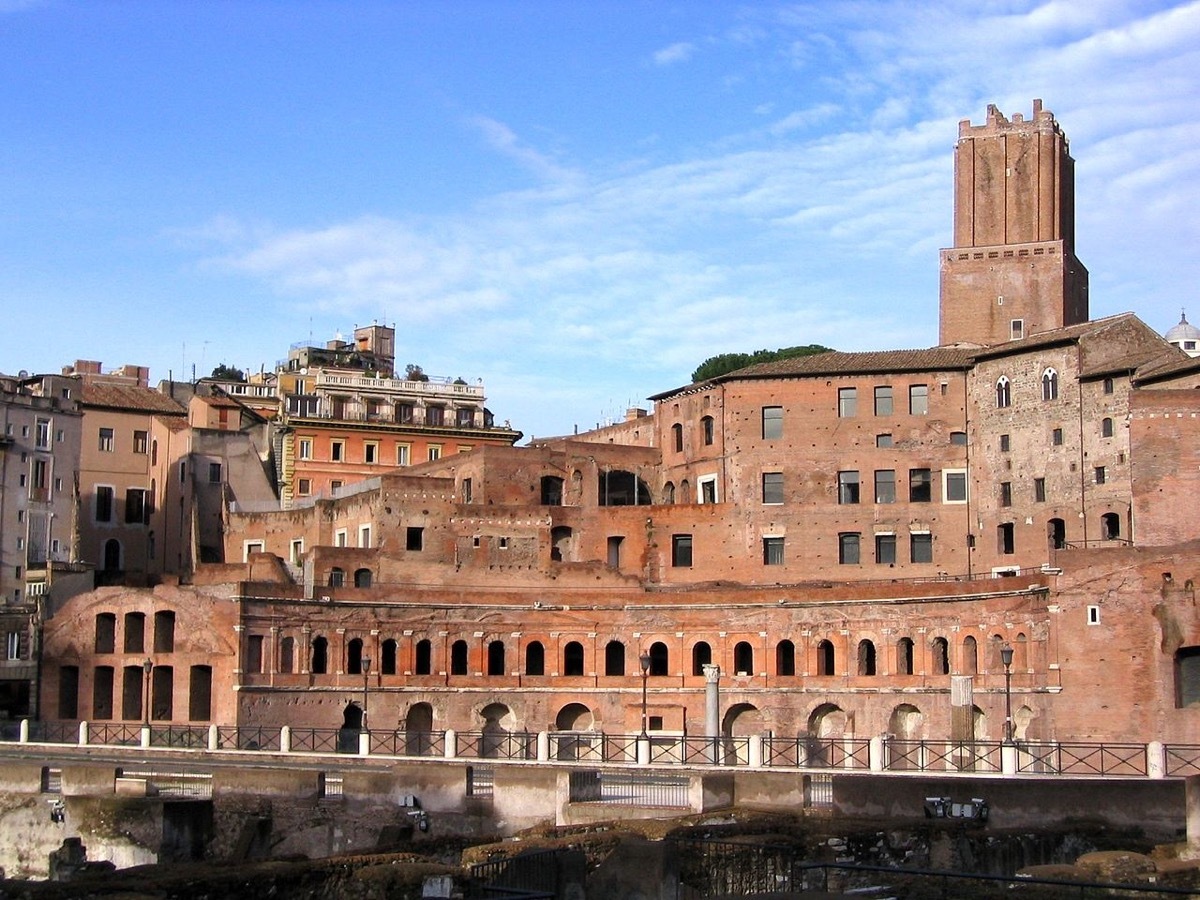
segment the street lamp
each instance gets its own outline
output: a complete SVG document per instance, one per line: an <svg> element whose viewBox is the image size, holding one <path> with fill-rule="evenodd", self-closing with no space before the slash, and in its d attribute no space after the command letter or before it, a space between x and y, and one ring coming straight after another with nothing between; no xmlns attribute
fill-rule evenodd
<svg viewBox="0 0 1200 900"><path fill-rule="evenodd" d="M153 663L149 658L146 658L142 665L145 677L145 686L143 707L144 709L144 725L149 726L150 720L151 678Z"/></svg>
<svg viewBox="0 0 1200 900"><path fill-rule="evenodd" d="M367 710L368 688L368 678L371 661L369 657L362 657L361 662L361 667L364 678L362 720L361 727L363 732L367 732Z"/></svg>
<svg viewBox="0 0 1200 900"><path fill-rule="evenodd" d="M1005 672L1005 744L1013 744L1013 724L1011 704L1011 669L1014 653L1012 646L1007 643L1000 650L1001 659Z"/></svg>
<svg viewBox="0 0 1200 900"><path fill-rule="evenodd" d="M641 667L642 679L641 722L641 738L647 738L647 682L649 670L651 662L651 658L648 652L644 651L639 655L639 662Z"/></svg>

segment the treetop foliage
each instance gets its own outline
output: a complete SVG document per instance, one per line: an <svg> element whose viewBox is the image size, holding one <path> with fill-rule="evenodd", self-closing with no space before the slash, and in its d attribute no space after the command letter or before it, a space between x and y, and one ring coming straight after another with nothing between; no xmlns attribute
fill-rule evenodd
<svg viewBox="0 0 1200 900"><path fill-rule="evenodd" d="M726 353L711 357L703 362L692 374L692 383L704 381L753 365L778 360L806 356L831 351L831 348L816 344L776 349L772 351L764 349L748 353Z"/></svg>
<svg viewBox="0 0 1200 900"><path fill-rule="evenodd" d="M245 382L246 378L245 373L241 370L233 366L223 363L221 363L213 369L210 377L217 379Z"/></svg>

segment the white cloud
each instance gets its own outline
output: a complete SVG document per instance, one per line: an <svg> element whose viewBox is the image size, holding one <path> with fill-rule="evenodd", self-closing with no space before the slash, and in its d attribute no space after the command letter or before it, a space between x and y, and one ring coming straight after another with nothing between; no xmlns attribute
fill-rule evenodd
<svg viewBox="0 0 1200 900"><path fill-rule="evenodd" d="M656 51L653 55L653 60L656 65L663 66L684 62L691 58L697 49L694 44L686 42L678 42Z"/></svg>

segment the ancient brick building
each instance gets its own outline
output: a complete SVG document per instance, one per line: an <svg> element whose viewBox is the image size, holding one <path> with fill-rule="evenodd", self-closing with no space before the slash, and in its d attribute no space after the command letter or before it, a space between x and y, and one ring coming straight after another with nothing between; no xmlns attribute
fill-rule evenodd
<svg viewBox="0 0 1200 900"><path fill-rule="evenodd" d="M595 432L518 447L484 443L273 509L225 506L223 567L199 567L200 586L77 597L48 622L44 702L62 718L130 718L137 666L166 667L167 720L346 728L398 729L417 735L448 728L466 731L703 732L706 665L720 666L721 731L1000 738L1004 724L1003 648L1011 647L1015 731L1018 738L1194 741L1200 732L1200 619L1192 593L1200 568L1191 498L1198 478L1200 364L1128 314L1087 321L1086 272L1073 257L1071 161L1054 117L1036 105L1031 123L990 110L985 127L964 126L958 152L955 249L943 252L942 347L821 355L760 365L654 395L655 411ZM127 649L106 630L128 612L189 622L168 650ZM337 434L313 431L311 454L332 454Z"/></svg>

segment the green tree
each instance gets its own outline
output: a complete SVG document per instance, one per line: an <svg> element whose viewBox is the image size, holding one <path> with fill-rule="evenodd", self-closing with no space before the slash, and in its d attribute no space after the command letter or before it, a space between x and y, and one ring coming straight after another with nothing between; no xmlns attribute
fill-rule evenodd
<svg viewBox="0 0 1200 900"><path fill-rule="evenodd" d="M222 363L213 368L210 378L241 382L245 382L246 378L243 371L233 366Z"/></svg>
<svg viewBox="0 0 1200 900"><path fill-rule="evenodd" d="M710 379L756 364L791 358L813 355L831 351L831 348L816 344L812 344L778 349L773 351L763 349L749 353L726 353L711 357L703 362L692 374L693 383Z"/></svg>
<svg viewBox="0 0 1200 900"><path fill-rule="evenodd" d="M426 382L430 379L423 371L422 367L412 363L406 365L405 376L406 380L413 381Z"/></svg>

